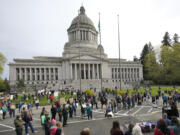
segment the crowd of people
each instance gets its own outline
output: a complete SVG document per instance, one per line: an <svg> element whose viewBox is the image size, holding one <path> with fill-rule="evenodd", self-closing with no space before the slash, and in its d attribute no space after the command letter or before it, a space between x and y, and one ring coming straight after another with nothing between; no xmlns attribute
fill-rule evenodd
<svg viewBox="0 0 180 135"><path fill-rule="evenodd" d="M167 124L167 117L165 121L165 119L160 119L157 121L157 125L155 126L151 125L153 126L149 127L151 126L144 128L152 131L154 135L180 135L180 124L178 119L176 118L178 117L172 117L171 121L170 119L169 121L171 122ZM142 127L137 123L134 124L130 123L125 131L124 131L120 128L120 124L119 121L113 121L112 127L110 131L110 135L143 135L143 132L141 132L145 129L141 129L144 127ZM88 128L84 128L80 133L80 135L92 135L90 129Z"/></svg>
<svg viewBox="0 0 180 135"><path fill-rule="evenodd" d="M120 110L125 109L129 109L134 107L137 105L141 105L144 103L150 105L150 104L154 105L158 105L161 97L162 97L164 107L165 106L170 106L174 116L179 117L178 109L176 105L180 100L180 95L176 91L172 92L168 91L161 91L161 89L158 90L158 94L155 96L152 95L152 89L147 90L143 93L139 92L135 89L131 96L128 89L125 94L121 95L114 92L110 93L110 91L106 89L95 94L90 95L85 92L78 90L77 91L63 90L59 91L62 95L71 94L70 98L65 102L59 101L53 94L53 92L48 92L44 91L40 93L30 94L25 94L24 92L20 103L14 104L11 100L3 102L0 102L0 118L5 119L8 112L10 117L15 117L16 109L17 107L20 115L17 115L14 122L16 129L17 135L22 135L22 130L24 126L26 135L30 134L29 133L28 128L30 128L33 134L35 131L32 123L33 119L32 117L33 113L33 105L35 105L37 110L39 109L39 103L41 99L46 95L48 102L52 105L50 110L48 112L44 106L41 112L40 117L42 128L46 135L61 135L63 132L61 128L67 126L67 120L73 118L76 114L78 106L80 110L82 119L86 118L91 119L93 118L93 109L99 109L97 108L105 109L105 117L108 117L108 113L116 113ZM130 124L129 129L127 132L116 131L120 134L131 135L138 135L133 129L139 130L138 125L134 125ZM167 119L163 119L168 127L168 129L171 129L174 133L176 135L176 133L173 128L174 128L174 124L173 119L171 125L169 121ZM25 101L32 98L33 98L33 103L25 104ZM159 131L163 133L165 131L160 129L155 131L156 135L162 135L157 132ZM87 129L81 132L82 135L86 135ZM74 94L77 95L76 98L72 98ZM163 107L163 113L167 110ZM116 121L115 125L118 127L119 126ZM18 98L18 95L15 95L14 98ZM114 132L113 128L111 132ZM162 125L162 120L160 120ZM157 126L159 122L158 120ZM140 135L142 134L139 132ZM177 122L176 123L178 126Z"/></svg>

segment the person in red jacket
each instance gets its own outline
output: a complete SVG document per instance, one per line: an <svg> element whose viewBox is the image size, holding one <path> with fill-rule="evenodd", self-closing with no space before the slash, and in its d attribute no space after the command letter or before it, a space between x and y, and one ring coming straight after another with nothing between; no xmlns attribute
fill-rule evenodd
<svg viewBox="0 0 180 135"><path fill-rule="evenodd" d="M154 135L174 135L173 131L170 129L168 129L166 122L162 119L160 119L157 124L157 127L155 131L154 130Z"/></svg>
<svg viewBox="0 0 180 135"><path fill-rule="evenodd" d="M52 94L50 97L51 105L53 102L54 96L53 98Z"/></svg>
<svg viewBox="0 0 180 135"><path fill-rule="evenodd" d="M56 124L56 120L54 119L52 119L52 123L51 121L52 125L50 129L50 135L55 135L57 129Z"/></svg>

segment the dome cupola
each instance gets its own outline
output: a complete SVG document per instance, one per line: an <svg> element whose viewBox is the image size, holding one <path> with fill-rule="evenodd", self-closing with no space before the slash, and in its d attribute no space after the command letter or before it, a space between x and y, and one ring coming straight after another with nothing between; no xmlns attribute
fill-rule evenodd
<svg viewBox="0 0 180 135"><path fill-rule="evenodd" d="M86 15L85 10L85 9L82 5L79 10L78 16L75 17L72 21L70 26L67 31L68 31L69 42L84 41L88 42L97 43L97 37L98 33L95 27L94 26L94 25L90 18Z"/></svg>

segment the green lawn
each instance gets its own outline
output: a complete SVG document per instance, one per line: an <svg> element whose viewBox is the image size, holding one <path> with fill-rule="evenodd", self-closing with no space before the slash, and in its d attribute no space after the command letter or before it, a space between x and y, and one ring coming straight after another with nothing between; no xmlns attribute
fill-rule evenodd
<svg viewBox="0 0 180 135"><path fill-rule="evenodd" d="M156 96L158 93L159 88L151 88L152 92L152 96ZM114 89L115 93L122 95L126 93L128 91L126 90L115 90ZM174 91L174 89L172 88L161 88L161 93L166 90L169 91ZM132 89L127 90L129 91L129 95L132 96L132 93L136 91ZM144 93L145 91L145 89L138 89L137 91L140 93ZM111 94L113 90L111 88L107 88L110 92ZM180 92L180 88L179 88L177 89L176 89L179 94ZM150 90L148 89L147 89L148 91Z"/></svg>
<svg viewBox="0 0 180 135"><path fill-rule="evenodd" d="M21 102L25 102L26 104L33 103L33 98L31 97L30 99L23 101L22 100L22 96L18 96L18 98L13 100L13 103L16 104L20 103ZM45 96L40 99L39 100L39 104L42 105L47 105L51 103L48 103L47 96ZM67 94L65 95L59 94L58 97L58 99L63 98L65 98L66 102L71 96L71 94ZM76 98L76 95L73 95L73 98ZM55 100L55 98L53 101L54 104Z"/></svg>
<svg viewBox="0 0 180 135"><path fill-rule="evenodd" d="M45 96L41 98L39 103L41 104L39 105L47 105L51 103L48 103L47 96ZM63 98L65 98L66 102L71 96L71 94L67 94L65 95L59 94L58 97L58 99ZM17 104L18 103L23 102L22 100L22 96L18 96L18 99L13 100L13 103ZM123 95L124 94L128 91L126 90L115 90L114 89L115 93ZM158 89L160 88L152 88L152 96L156 96L158 93ZM172 91L175 89L171 88L161 88L161 92L166 90L168 91ZM26 101L25 102L26 104L33 103L33 101L32 97ZM90 90L86 90L86 93L90 95L92 95L95 93ZM140 93L144 93L145 91L145 89L138 89L137 91ZM129 95L132 96L132 93L135 91L132 89L127 90L129 91ZM110 88L105 88L108 89L111 94L113 90ZM180 88L179 88L177 89L176 89L179 94L180 92ZM73 95L73 98L76 98L77 95ZM150 90L148 89L147 89L148 91ZM55 102L54 100L53 103Z"/></svg>

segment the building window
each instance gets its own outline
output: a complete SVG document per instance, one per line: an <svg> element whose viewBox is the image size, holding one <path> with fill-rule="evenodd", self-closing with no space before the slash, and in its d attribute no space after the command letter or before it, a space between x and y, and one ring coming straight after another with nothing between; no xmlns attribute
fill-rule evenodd
<svg viewBox="0 0 180 135"><path fill-rule="evenodd" d="M29 74L27 80L30 81L30 76Z"/></svg>
<svg viewBox="0 0 180 135"><path fill-rule="evenodd" d="M35 75L33 75L32 78L33 82L35 79Z"/></svg>
<svg viewBox="0 0 180 135"><path fill-rule="evenodd" d="M53 73L53 68L51 68L51 73Z"/></svg>
<svg viewBox="0 0 180 135"><path fill-rule="evenodd" d="M55 68L55 73L58 73L58 68Z"/></svg>
<svg viewBox="0 0 180 135"><path fill-rule="evenodd" d="M42 68L41 67L41 72L44 73L44 69Z"/></svg>
<svg viewBox="0 0 180 135"><path fill-rule="evenodd" d="M80 40L82 40L82 31L80 29Z"/></svg>
<svg viewBox="0 0 180 135"><path fill-rule="evenodd" d="M19 68L16 68L16 73L19 73Z"/></svg>
<svg viewBox="0 0 180 135"><path fill-rule="evenodd" d="M56 80L58 80L58 76L56 74Z"/></svg>

